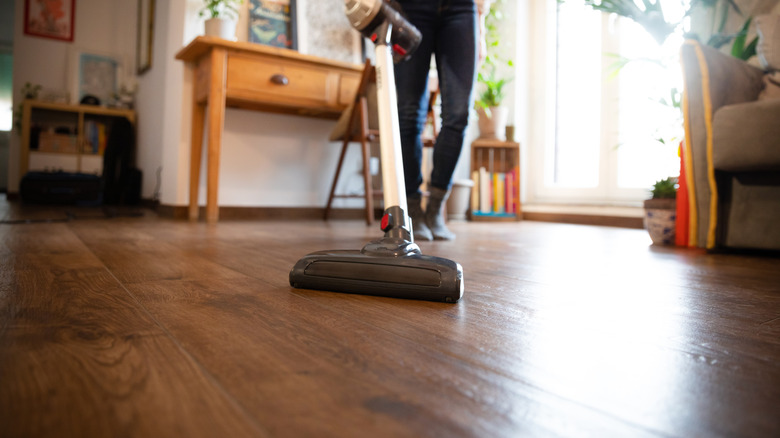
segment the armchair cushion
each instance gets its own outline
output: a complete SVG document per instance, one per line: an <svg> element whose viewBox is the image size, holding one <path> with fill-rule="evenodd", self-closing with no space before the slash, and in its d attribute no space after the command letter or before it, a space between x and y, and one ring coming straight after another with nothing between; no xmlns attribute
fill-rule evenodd
<svg viewBox="0 0 780 438"><path fill-rule="evenodd" d="M724 106L715 113L713 121L713 155L713 169L731 172L743 172L780 171L780 99L768 99L758 101Z"/></svg>

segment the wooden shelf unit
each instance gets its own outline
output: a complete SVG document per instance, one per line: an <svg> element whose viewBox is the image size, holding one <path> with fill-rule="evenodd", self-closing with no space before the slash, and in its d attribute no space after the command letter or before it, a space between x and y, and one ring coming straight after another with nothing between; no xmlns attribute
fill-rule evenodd
<svg viewBox="0 0 780 438"><path fill-rule="evenodd" d="M87 151L88 139L85 133L85 122L90 121L108 120L118 117L126 117L134 126L136 122L136 116L134 110L109 108L97 106L57 103L32 100L23 101L20 154L20 170L19 177L22 178L30 168L30 160L31 154L49 155L51 159L47 161L62 163L62 170L80 172L84 171L84 157L98 157L102 156L100 152ZM47 151L31 148L33 124L43 124L52 129L63 122L73 127L70 135L75 142L75 146L73 150L58 151L54 150ZM75 157L75 166L73 160L69 158ZM35 139L37 145L40 139Z"/></svg>
<svg viewBox="0 0 780 438"><path fill-rule="evenodd" d="M503 141L496 139L477 139L471 145L471 176L474 183L474 188L472 192L472 201L469 208L469 219L476 221L518 221L522 219L522 211L520 199L520 143ZM495 208L495 200L494 189L496 184L502 187L501 197L504 201L499 203L498 209ZM490 198L487 202L490 207L488 212L481 208L486 192ZM483 187L486 175L491 186L486 191ZM508 174L512 174L510 183L506 185L506 179ZM498 175L498 182L494 181L494 175ZM509 211L505 210L510 202ZM512 194L506 194L510 189Z"/></svg>

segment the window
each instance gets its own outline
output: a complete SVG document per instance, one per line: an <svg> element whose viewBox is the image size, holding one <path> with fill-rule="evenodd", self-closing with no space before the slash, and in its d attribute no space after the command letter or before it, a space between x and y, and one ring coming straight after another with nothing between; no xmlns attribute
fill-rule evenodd
<svg viewBox="0 0 780 438"><path fill-rule="evenodd" d="M12 128L12 116L13 112L12 105L12 61L13 57L11 53L0 53L0 131L10 131Z"/></svg>
<svg viewBox="0 0 780 438"><path fill-rule="evenodd" d="M536 76L545 78L544 97L546 111L539 112L533 124L544 132L531 159L535 171L531 173L529 201L546 202L632 204L646 198L648 189L657 180L680 173L677 149L682 133L682 123L679 110L658 102L661 97L669 98L671 87L682 81L668 73L678 69L662 68L655 60L670 55L676 58L679 45L672 41L661 47L637 24L629 20L594 11L579 1L560 2L548 0L544 30L538 30L535 35L544 35L548 44L544 54L546 61L534 63L545 72L537 71ZM624 57L632 59L643 58L628 63L615 75L615 64ZM664 137L665 144L656 139Z"/></svg>

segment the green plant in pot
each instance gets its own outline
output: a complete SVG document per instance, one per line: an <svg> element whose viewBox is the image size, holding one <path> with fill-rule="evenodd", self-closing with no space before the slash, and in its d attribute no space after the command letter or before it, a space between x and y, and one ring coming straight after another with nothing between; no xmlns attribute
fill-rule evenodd
<svg viewBox="0 0 780 438"><path fill-rule="evenodd" d="M480 137L487 138L500 138L505 129L507 122L508 111L506 107L502 105L505 95L504 87L508 81L507 79L497 79L493 73L486 77L479 73L478 82L484 86L476 103L479 120Z"/></svg>
<svg viewBox="0 0 780 438"><path fill-rule="evenodd" d="M21 94L24 100L31 99L33 100L38 99L42 86L37 84L33 84L27 81L21 89ZM14 128L19 132L21 132L22 122L22 118L24 103L20 102L16 111L14 111L12 115L14 123Z"/></svg>
<svg viewBox="0 0 780 438"><path fill-rule="evenodd" d="M501 8L504 0L496 0L491 6L489 11L485 18L485 39L487 52L477 77L478 89L478 97L475 104L479 117L480 138L504 138L507 121L508 109L502 104L506 95L505 87L511 80L504 76L507 72L501 70L513 66L513 61L502 56L499 43L499 26L504 17Z"/></svg>
<svg viewBox="0 0 780 438"><path fill-rule="evenodd" d="M645 227L648 231L654 244L667 245L674 244L675 240L676 204L676 199L678 184L678 177L669 177L658 181L654 184L651 190L652 198L644 201L645 217Z"/></svg>
<svg viewBox="0 0 780 438"><path fill-rule="evenodd" d="M199 16L203 17L205 16L209 17L205 22L205 36L213 36L229 40L235 40L236 28L236 23L239 13L239 8L244 0L204 0L204 7L199 11Z"/></svg>

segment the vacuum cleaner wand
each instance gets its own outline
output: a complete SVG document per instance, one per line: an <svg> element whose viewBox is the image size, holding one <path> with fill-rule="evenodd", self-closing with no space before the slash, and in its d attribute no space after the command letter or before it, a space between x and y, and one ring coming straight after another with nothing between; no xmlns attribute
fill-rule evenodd
<svg viewBox="0 0 780 438"><path fill-rule="evenodd" d="M321 251L305 255L292 269L289 276L291 287L435 301L456 302L462 297L464 289L462 267L456 262L438 257L423 255L413 238L413 225L408 215L406 199L393 65L393 59L399 61L409 56L420 43L421 35L392 5L381 0L345 0L346 13L352 25L376 44L376 51L380 145L385 212L379 225L385 236L367 244L360 250Z"/></svg>
<svg viewBox="0 0 780 438"><path fill-rule="evenodd" d="M400 12L392 7L390 3L380 0L345 0L345 8L348 19L352 25L375 44L380 142L380 162L382 167L384 206L399 206L405 217L395 216L394 226L407 228L411 235L411 230L406 225L409 221L405 215L407 209L401 148L400 131L398 124L398 117L395 80L391 59L397 63L410 56L419 45L422 38L420 32L403 17ZM411 240L412 236L399 236Z"/></svg>

